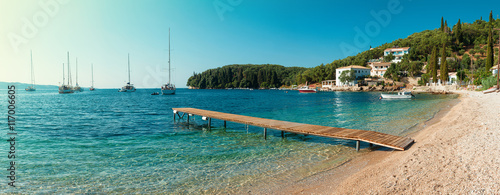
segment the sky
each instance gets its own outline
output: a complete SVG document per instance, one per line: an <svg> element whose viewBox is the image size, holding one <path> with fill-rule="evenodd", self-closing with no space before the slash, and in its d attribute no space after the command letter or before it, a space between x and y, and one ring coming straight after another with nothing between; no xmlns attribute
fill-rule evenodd
<svg viewBox="0 0 500 195"><path fill-rule="evenodd" d="M78 82L80 86L91 87L91 63L94 67L94 84L96 88L121 88L128 80L126 55L130 54L131 83L140 88L158 88L168 80L169 32L170 28L170 51L172 71L172 82L179 88L186 87L187 80L194 72L199 73L209 69L231 64L278 64L287 66L313 67L353 55L373 47L425 30L439 28L442 16L451 28L460 18L462 22L472 22L481 17L487 21L491 9L496 19L500 13L500 1L485 1L481 3L450 1L408 0L340 1L329 0L142 0L0 0L0 81L30 83L30 50L32 53L36 84L60 85L63 78L63 63L67 67L67 51L70 56L69 62L74 85L76 77L76 61L78 61Z"/></svg>

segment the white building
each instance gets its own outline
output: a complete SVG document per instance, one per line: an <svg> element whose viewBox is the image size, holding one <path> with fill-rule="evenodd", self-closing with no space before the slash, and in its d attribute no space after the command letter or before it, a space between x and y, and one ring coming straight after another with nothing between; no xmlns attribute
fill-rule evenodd
<svg viewBox="0 0 500 195"><path fill-rule="evenodd" d="M330 88L334 86L336 81L334 80L324 80L326 81L322 81L322 88Z"/></svg>
<svg viewBox="0 0 500 195"><path fill-rule="evenodd" d="M457 73L458 72L451 72L449 73L448 74L448 83L446 84L450 85L454 85L458 84Z"/></svg>
<svg viewBox="0 0 500 195"><path fill-rule="evenodd" d="M494 76L495 75L498 73L498 66L500 65L496 65L494 66L491 68L490 69L490 70Z"/></svg>
<svg viewBox="0 0 500 195"><path fill-rule="evenodd" d="M341 67L336 69L336 85L339 86L353 86L357 84L357 80L362 78L365 76L370 75L370 71L371 69L369 68L357 65L350 65L352 66ZM342 83L340 80L340 76L342 73L342 72L346 71L349 70L354 71L356 79L353 81L349 83Z"/></svg>
<svg viewBox="0 0 500 195"><path fill-rule="evenodd" d="M383 78L383 76L387 70L391 65L391 63L389 62L369 62L368 64L371 68L370 76L377 76L381 78Z"/></svg>
<svg viewBox="0 0 500 195"><path fill-rule="evenodd" d="M390 54L391 54L396 58L390 62L398 63L402 61L403 55L408 54L410 49L410 47L403 47L401 48L389 48L384 50L384 57L389 55Z"/></svg>

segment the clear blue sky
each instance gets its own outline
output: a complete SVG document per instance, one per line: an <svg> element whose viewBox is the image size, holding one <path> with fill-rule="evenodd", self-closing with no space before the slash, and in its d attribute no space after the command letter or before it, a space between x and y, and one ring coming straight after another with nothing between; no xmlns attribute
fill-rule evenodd
<svg viewBox="0 0 500 195"><path fill-rule="evenodd" d="M94 64L95 84L97 88L120 88L127 81L127 53L131 56L132 83L139 87L158 87L167 80L168 28L171 28L171 49L174 83L179 87L184 87L191 73L230 64L277 64L292 66L312 67L354 54L399 38L404 38L413 33L439 27L441 16L445 17L450 27L460 18L464 22L472 22L482 16L487 21L491 9L495 18L500 14L499 1L483 3L447 1L411 0L344 1L268 0L72 0L26 0L20 1L0 0L0 81L30 82L29 53L32 49L37 83L58 85L62 80L62 63L66 63L66 51L70 52L72 74L75 79L75 57L79 60L79 85L86 87L90 86L90 63ZM390 19L384 15L381 22L370 13L389 13Z"/></svg>

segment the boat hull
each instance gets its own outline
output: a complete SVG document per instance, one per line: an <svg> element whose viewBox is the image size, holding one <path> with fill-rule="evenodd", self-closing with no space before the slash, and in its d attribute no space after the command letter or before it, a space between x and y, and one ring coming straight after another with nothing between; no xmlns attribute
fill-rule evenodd
<svg viewBox="0 0 500 195"><path fill-rule="evenodd" d="M299 89L299 92L302 93L317 93L317 90L315 89Z"/></svg>
<svg viewBox="0 0 500 195"><path fill-rule="evenodd" d="M24 90L28 91L36 91L36 88L29 87Z"/></svg>
<svg viewBox="0 0 500 195"><path fill-rule="evenodd" d="M125 86L118 90L118 92L135 92L136 90L136 88L131 84L129 84Z"/></svg>
<svg viewBox="0 0 500 195"><path fill-rule="evenodd" d="M134 92L137 90L135 89L121 89L117 92Z"/></svg>
<svg viewBox="0 0 500 195"><path fill-rule="evenodd" d="M496 91L498 89L495 87L493 87L489 89L483 91L483 94L491 93Z"/></svg>
<svg viewBox="0 0 500 195"><path fill-rule="evenodd" d="M75 87L74 90L74 92L83 92L83 88L77 87Z"/></svg>
<svg viewBox="0 0 500 195"><path fill-rule="evenodd" d="M64 85L66 86L60 86L58 91L60 95L61 94L67 94L74 93L74 91L72 87L70 86Z"/></svg>
<svg viewBox="0 0 500 195"><path fill-rule="evenodd" d="M164 89L166 90L161 90L163 96L164 95L174 95L176 91L175 89Z"/></svg>
<svg viewBox="0 0 500 195"><path fill-rule="evenodd" d="M411 99L412 97L412 95L403 95L387 94L381 94L381 98L384 99Z"/></svg>

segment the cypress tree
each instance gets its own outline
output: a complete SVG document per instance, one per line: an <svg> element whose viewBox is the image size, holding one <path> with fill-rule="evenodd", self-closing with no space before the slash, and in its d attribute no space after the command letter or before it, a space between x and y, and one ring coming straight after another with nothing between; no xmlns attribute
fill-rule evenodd
<svg viewBox="0 0 500 195"><path fill-rule="evenodd" d="M457 40L457 44L458 46L461 41L462 43L462 38L461 40L462 35L461 22L461 20L459 19L453 30L453 35L454 35L456 42Z"/></svg>
<svg viewBox="0 0 500 195"><path fill-rule="evenodd" d="M442 17L441 21L441 25L440 30L444 32L444 17Z"/></svg>
<svg viewBox="0 0 500 195"><path fill-rule="evenodd" d="M448 27L447 22L445 19L444 32L447 33L448 33Z"/></svg>
<svg viewBox="0 0 500 195"><path fill-rule="evenodd" d="M493 49L493 38L492 29L490 26L489 32L487 48L487 53L486 62L485 66L487 71L489 71L491 67L492 67L494 62Z"/></svg>
<svg viewBox="0 0 500 195"><path fill-rule="evenodd" d="M441 63L440 74L440 78L443 84L445 84L448 79L448 70L446 58L446 44L443 44L442 52L441 57Z"/></svg>
<svg viewBox="0 0 500 195"><path fill-rule="evenodd" d="M433 82L434 83L436 83L438 79L437 76L437 60L438 62L437 55L437 50L435 46L432 51L431 58L431 75L429 76L432 76Z"/></svg>
<svg viewBox="0 0 500 195"><path fill-rule="evenodd" d="M491 9L489 17L489 21L490 25L493 25L494 19L492 14L492 10Z"/></svg>

